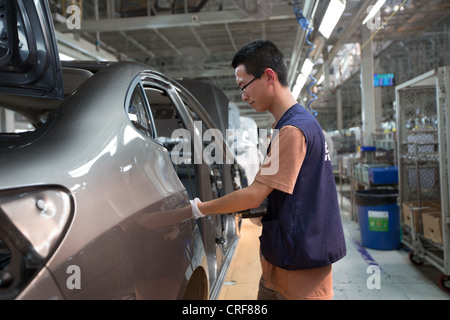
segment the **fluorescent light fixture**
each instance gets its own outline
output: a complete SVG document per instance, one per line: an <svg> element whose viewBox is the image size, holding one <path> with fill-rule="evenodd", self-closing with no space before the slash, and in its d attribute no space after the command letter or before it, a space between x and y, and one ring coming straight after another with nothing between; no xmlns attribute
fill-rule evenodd
<svg viewBox="0 0 450 320"><path fill-rule="evenodd" d="M298 98L307 80L307 76L303 75L305 74L300 73L298 77L295 85L292 92L294 96L295 99L299 99Z"/></svg>
<svg viewBox="0 0 450 320"><path fill-rule="evenodd" d="M325 78L325 77L326 76L322 75L317 82L316 86L317 85L318 86L322 84Z"/></svg>
<svg viewBox="0 0 450 320"><path fill-rule="evenodd" d="M327 39L331 36L331 34L342 15L345 9L346 5L346 0L331 0L328 7L326 12L322 20L322 22L319 28L319 32Z"/></svg>
<svg viewBox="0 0 450 320"><path fill-rule="evenodd" d="M364 25L365 24L371 19L380 11L381 7L385 4L386 0L378 0L376 4L373 6L368 15L365 19L362 24Z"/></svg>
<svg viewBox="0 0 450 320"><path fill-rule="evenodd" d="M313 70L314 64L311 59L307 58L304 63L301 70L300 74L299 74L292 92L295 98L298 99L299 96L303 88L306 83L308 78L312 71Z"/></svg>
<svg viewBox="0 0 450 320"><path fill-rule="evenodd" d="M301 88L296 84L293 89L292 92L293 95L296 100L298 100L298 98L301 92Z"/></svg>
<svg viewBox="0 0 450 320"><path fill-rule="evenodd" d="M306 77L308 77L312 71L314 64L310 59L306 59L303 65L301 70L301 74L302 74Z"/></svg>

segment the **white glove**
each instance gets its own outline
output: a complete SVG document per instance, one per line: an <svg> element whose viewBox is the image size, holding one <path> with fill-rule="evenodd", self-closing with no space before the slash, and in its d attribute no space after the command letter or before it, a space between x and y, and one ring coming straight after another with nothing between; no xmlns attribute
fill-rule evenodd
<svg viewBox="0 0 450 320"><path fill-rule="evenodd" d="M198 209L197 202L201 201L197 198L190 200L190 201L192 208L192 213L194 218L196 219L200 218L205 217L205 215L201 213L202 212Z"/></svg>

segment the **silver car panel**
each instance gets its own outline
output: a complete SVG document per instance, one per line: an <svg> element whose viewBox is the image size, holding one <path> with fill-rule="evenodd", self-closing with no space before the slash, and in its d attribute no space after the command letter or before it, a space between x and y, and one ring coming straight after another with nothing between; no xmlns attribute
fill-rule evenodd
<svg viewBox="0 0 450 320"><path fill-rule="evenodd" d="M52 274L44 267L28 286L18 295L17 299L20 300L61 300L65 298L60 291L53 278Z"/></svg>
<svg viewBox="0 0 450 320"><path fill-rule="evenodd" d="M0 143L0 190L55 186L69 190L73 201L73 214L59 245L45 263L45 269L53 276L57 290L52 294L42 272L33 277L19 298L61 296L67 299L181 299L192 274L200 267L204 270L209 281L210 298L217 297L227 265L237 243L239 220L232 215L205 218L197 221L185 218L191 215L187 192L175 170L167 149L150 134L146 134L135 127L128 117L126 108L135 85L164 85L181 117L194 136L192 117L183 102L188 96L191 104L196 104L195 99L181 87L141 64L121 63L111 65L91 76L70 96L65 100L47 123L33 132ZM203 163L197 167L200 194L206 199L218 196L216 182L211 175L212 167ZM71 266L78 267L81 275L80 290L69 285ZM200 114L205 125L214 125L197 104L194 108ZM227 169L220 169L227 178L226 184L232 180L231 164ZM222 189L222 195L233 188L228 185ZM180 98L181 91L186 97Z"/></svg>

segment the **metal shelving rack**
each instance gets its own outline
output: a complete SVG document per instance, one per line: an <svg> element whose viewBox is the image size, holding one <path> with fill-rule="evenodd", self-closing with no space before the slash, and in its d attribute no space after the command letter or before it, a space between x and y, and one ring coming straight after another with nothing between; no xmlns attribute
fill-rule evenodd
<svg viewBox="0 0 450 320"><path fill-rule="evenodd" d="M399 169L399 185L400 199L403 216L403 243L412 250L410 254L410 260L415 264L419 265L426 261L434 266L443 273L439 281L440 286L446 291L450 291L450 227L449 204L449 170L450 148L448 144L450 137L450 74L450 67L443 67L429 72L396 87L397 119L397 157ZM422 214L426 211L433 211L433 205L441 214L437 214L437 219L441 218L441 239L438 243L424 232ZM410 219L409 224L405 222L405 217Z"/></svg>

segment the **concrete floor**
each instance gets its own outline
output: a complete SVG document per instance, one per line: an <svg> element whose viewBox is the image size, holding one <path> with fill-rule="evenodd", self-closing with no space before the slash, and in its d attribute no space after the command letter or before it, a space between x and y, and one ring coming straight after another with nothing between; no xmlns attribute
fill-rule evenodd
<svg viewBox="0 0 450 320"><path fill-rule="evenodd" d="M360 233L358 224L350 219L349 206L345 204L341 212L347 246L347 256L333 265L334 300L450 300L450 294L443 291L438 285L438 280L441 272L431 265L414 266L409 260L408 253L406 249L383 251L364 248L360 245ZM248 220L243 220L240 239L218 300L256 300L261 270L259 259L259 236L261 232L261 227L257 227ZM378 266L379 270L368 269L370 265Z"/></svg>

